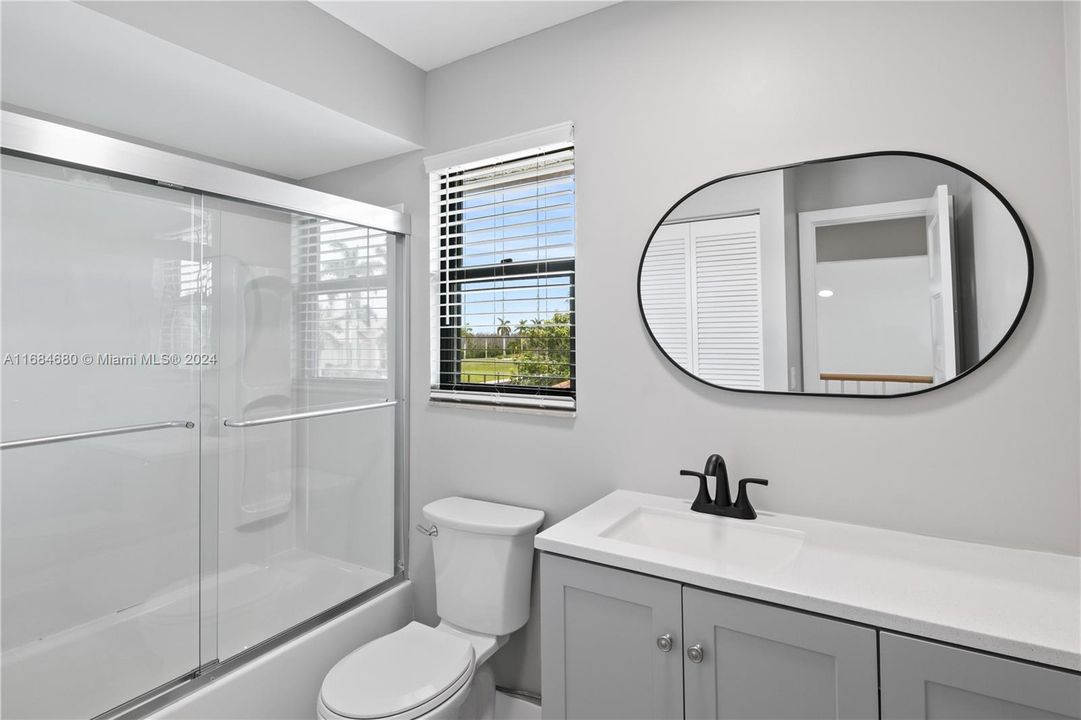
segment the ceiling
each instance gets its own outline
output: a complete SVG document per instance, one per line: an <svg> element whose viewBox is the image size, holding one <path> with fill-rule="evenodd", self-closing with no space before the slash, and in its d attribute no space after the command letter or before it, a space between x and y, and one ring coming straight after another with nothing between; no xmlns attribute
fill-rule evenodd
<svg viewBox="0 0 1081 720"><path fill-rule="evenodd" d="M210 157L287 178L303 178L417 149L417 145L301 96L77 4L66 2L4 2L0 69L4 103L184 151Z"/></svg>
<svg viewBox="0 0 1081 720"><path fill-rule="evenodd" d="M525 0L512 2L487 0L424 1L382 0L311 0L315 5L416 66L427 71L611 5L614 1L543 1Z"/></svg>
<svg viewBox="0 0 1081 720"><path fill-rule="evenodd" d="M426 71L614 4L610 1L551 0L371 1L324 0L281 3L269 14L265 3L190 3L197 11L176 17L184 3L138 3L140 12L120 12L109 4L62 2L0 2L0 99L6 107L239 166L288 179L302 179L419 149L418 140L399 136L393 117L366 111L371 104L396 104L421 113ZM256 67L235 61L237 57L262 57L282 33L321 38L314 56L310 44L299 43ZM363 95L366 101L355 108L327 100L343 94ZM351 69L338 75L324 71L327 64ZM417 88L415 109L411 104L413 84Z"/></svg>

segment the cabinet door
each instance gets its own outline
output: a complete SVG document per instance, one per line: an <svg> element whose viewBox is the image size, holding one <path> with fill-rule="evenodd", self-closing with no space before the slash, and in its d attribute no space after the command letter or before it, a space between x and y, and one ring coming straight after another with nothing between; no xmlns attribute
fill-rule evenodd
<svg viewBox="0 0 1081 720"><path fill-rule="evenodd" d="M700 644L702 653L700 661L689 651L684 663L686 718L727 718L744 720L789 718L803 720L852 718L866 720L878 717L877 654L876 630L786 609L691 588L684 588L684 644L688 649Z"/></svg>
<svg viewBox="0 0 1081 720"><path fill-rule="evenodd" d="M540 566L542 642L542 714L544 718L599 719L653 719L683 717L680 584L543 553ZM668 652L658 647L658 638L667 635L672 639Z"/></svg>
<svg viewBox="0 0 1081 720"><path fill-rule="evenodd" d="M903 636L882 632L880 639L883 720L947 719L954 720L1021 720L1081 718L1081 675L1046 668Z"/></svg>

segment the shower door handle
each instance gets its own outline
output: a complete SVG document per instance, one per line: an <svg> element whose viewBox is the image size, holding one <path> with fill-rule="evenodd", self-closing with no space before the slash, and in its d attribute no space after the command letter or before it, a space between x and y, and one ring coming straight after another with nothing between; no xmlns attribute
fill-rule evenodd
<svg viewBox="0 0 1081 720"><path fill-rule="evenodd" d="M277 423L323 417L394 406L398 404L400 400L385 400L367 404L318 410L247 420L234 420L228 419L224 420L224 426L234 428L245 428Z"/></svg>
<svg viewBox="0 0 1081 720"><path fill-rule="evenodd" d="M93 438L171 428L178 428L191 429L195 427L195 422L179 420L128 426L124 426L59 435L47 436L0 442L0 450L11 449L76 440Z"/></svg>

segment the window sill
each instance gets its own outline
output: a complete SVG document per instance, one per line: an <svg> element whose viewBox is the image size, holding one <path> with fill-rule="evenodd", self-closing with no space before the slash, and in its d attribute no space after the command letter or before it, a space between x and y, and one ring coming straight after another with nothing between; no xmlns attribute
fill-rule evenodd
<svg viewBox="0 0 1081 720"><path fill-rule="evenodd" d="M572 418L576 417L576 400L572 398L534 398L527 396L520 398L495 397L479 394L433 390L429 398L429 406L451 407L480 410Z"/></svg>

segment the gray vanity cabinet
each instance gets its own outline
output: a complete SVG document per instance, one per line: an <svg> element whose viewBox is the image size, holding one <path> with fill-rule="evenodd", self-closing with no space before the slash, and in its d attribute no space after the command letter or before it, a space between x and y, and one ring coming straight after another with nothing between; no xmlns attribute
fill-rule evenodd
<svg viewBox="0 0 1081 720"><path fill-rule="evenodd" d="M719 718L745 720L1046 720L1081 719L1081 675L896 634L804 612L691 587L676 582L544 553L541 557L542 715L545 719Z"/></svg>
<svg viewBox="0 0 1081 720"><path fill-rule="evenodd" d="M542 629L542 714L544 718L621 719L658 720L683 717L683 671L681 634L681 586L677 583L543 553L540 568Z"/></svg>
<svg viewBox="0 0 1081 720"><path fill-rule="evenodd" d="M818 718L867 720L878 716L876 636L873 629L688 587L675 582L546 554L541 555L542 717L578 720L600 718L757 718L814 720Z"/></svg>
<svg viewBox="0 0 1081 720"><path fill-rule="evenodd" d="M683 588L684 644L689 648L700 648L700 653L686 653L684 672L686 717L744 720L793 718L802 720L835 719L867 720L878 716L877 643L874 629L693 588Z"/></svg>
<svg viewBox="0 0 1081 720"><path fill-rule="evenodd" d="M918 639L882 632L880 637L881 677L881 716L883 720L1056 720L1081 718L1081 676Z"/></svg>

